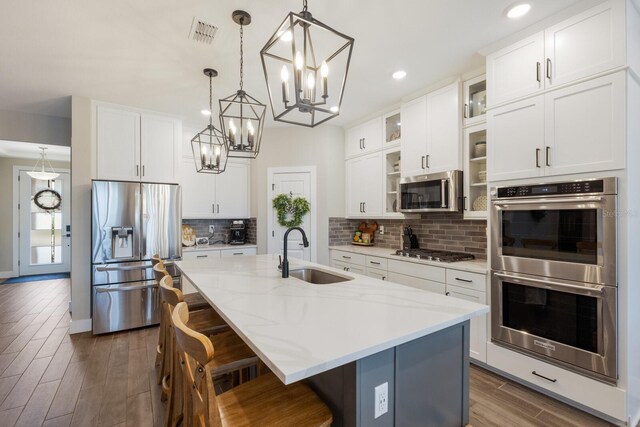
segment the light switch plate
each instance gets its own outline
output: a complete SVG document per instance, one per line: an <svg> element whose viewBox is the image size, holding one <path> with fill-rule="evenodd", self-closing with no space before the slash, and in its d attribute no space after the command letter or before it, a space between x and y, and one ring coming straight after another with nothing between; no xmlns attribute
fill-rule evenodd
<svg viewBox="0 0 640 427"><path fill-rule="evenodd" d="M374 392L374 419L376 419L388 412L388 381L382 384L375 387Z"/></svg>
<svg viewBox="0 0 640 427"><path fill-rule="evenodd" d="M209 233L212 234L213 234L215 229L215 225L209 225Z"/></svg>

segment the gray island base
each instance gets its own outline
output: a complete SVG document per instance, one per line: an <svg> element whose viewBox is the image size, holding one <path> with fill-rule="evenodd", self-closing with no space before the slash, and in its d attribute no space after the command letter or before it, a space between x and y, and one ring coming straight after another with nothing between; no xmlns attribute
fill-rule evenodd
<svg viewBox="0 0 640 427"><path fill-rule="evenodd" d="M468 423L469 395L469 320L445 329L311 377L305 380L330 407L334 416L333 427L385 427L398 426L433 427L463 426ZM374 394L375 387L388 382L388 412L374 419L376 401Z"/></svg>

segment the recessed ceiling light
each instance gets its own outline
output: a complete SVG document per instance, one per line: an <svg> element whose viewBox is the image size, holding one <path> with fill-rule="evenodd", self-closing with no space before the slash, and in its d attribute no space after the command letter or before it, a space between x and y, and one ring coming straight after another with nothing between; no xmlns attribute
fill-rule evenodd
<svg viewBox="0 0 640 427"><path fill-rule="evenodd" d="M517 3L512 5L507 8L507 14L506 12L507 17L513 19L521 17L528 13L532 6L528 3Z"/></svg>
<svg viewBox="0 0 640 427"><path fill-rule="evenodd" d="M330 109L330 111L334 113L338 113L339 111L339 107L337 106L332 106Z"/></svg>
<svg viewBox="0 0 640 427"><path fill-rule="evenodd" d="M397 80L400 80L406 77L406 72L402 70L401 70L394 72L392 75L393 78Z"/></svg>
<svg viewBox="0 0 640 427"><path fill-rule="evenodd" d="M201 109L201 114L203 114L205 116L209 116L211 115L211 111L207 109L203 109L202 111Z"/></svg>

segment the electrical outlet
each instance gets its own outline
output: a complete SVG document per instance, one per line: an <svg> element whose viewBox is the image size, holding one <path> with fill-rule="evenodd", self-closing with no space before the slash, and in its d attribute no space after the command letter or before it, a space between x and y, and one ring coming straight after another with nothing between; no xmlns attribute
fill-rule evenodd
<svg viewBox="0 0 640 427"><path fill-rule="evenodd" d="M375 387L374 392L374 419L376 419L388 412L388 382L387 382Z"/></svg>
<svg viewBox="0 0 640 427"><path fill-rule="evenodd" d="M215 229L215 225L211 225L213 224L209 225L209 233L212 234L213 234Z"/></svg>
<svg viewBox="0 0 640 427"><path fill-rule="evenodd" d="M379 229L379 234L384 235L385 231L385 227L384 226L380 226Z"/></svg>

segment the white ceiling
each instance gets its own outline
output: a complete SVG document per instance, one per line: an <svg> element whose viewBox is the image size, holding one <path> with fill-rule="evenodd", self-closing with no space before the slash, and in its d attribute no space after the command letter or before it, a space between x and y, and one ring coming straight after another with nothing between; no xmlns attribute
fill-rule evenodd
<svg viewBox="0 0 640 427"><path fill-rule="evenodd" d="M208 105L208 82L201 72L204 67L216 68L221 75L214 81L214 100L233 94L238 86L239 39L238 26L231 21L232 10L243 9L252 14L253 22L245 31L245 90L266 104L268 99L258 52L288 12L301 10L302 0L48 0L44 1L2 0L0 19L0 109L70 117L70 94L180 115L189 123L206 122L200 111ZM520 20L507 20L503 11L515 0L309 0L309 9L317 20L355 38L354 52L341 115L331 123L343 125L398 102L405 96L449 76L467 71L482 63L478 50L580 1L576 0L530 0L532 11ZM200 44L188 38L193 16L220 27L212 45ZM407 70L408 78L399 82L391 79L391 73L398 69Z"/></svg>
<svg viewBox="0 0 640 427"><path fill-rule="evenodd" d="M39 159L41 155L40 147L47 147L46 154L47 159L51 161L70 161L70 147L21 142L13 141L0 140L0 157L18 158L27 159Z"/></svg>

